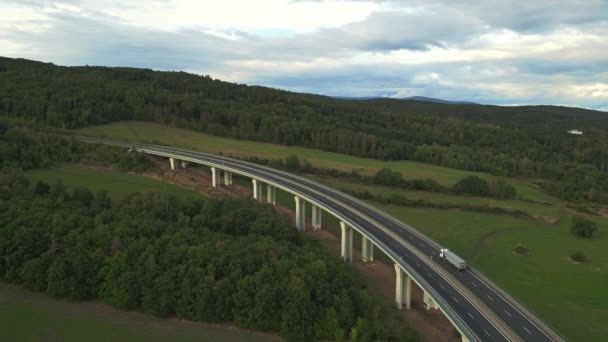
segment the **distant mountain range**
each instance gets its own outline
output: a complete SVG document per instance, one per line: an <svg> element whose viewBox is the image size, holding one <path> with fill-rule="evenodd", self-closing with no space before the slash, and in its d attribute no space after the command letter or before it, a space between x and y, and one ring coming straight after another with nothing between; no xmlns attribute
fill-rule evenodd
<svg viewBox="0 0 608 342"><path fill-rule="evenodd" d="M398 98L402 100L415 101L426 102L444 104L461 104L478 105L478 103L465 101L452 101L435 98L420 96L412 96L414 97ZM387 97L356 97L336 96L332 97L336 99L349 100L370 100L383 99Z"/></svg>
<svg viewBox="0 0 608 342"><path fill-rule="evenodd" d="M400 98L404 100L409 100L427 102L446 104L463 104L478 105L478 103L466 101L452 101L435 98L426 97L422 96L414 96L412 97Z"/></svg>

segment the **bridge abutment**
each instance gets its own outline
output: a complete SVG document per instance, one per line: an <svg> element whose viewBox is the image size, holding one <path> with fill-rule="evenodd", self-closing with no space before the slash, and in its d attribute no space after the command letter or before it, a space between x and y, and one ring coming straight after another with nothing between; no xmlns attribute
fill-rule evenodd
<svg viewBox="0 0 608 342"><path fill-rule="evenodd" d="M173 158L169 158L171 170L175 170L176 168L176 160Z"/></svg>
<svg viewBox="0 0 608 342"><path fill-rule="evenodd" d="M341 255L343 259L347 262L352 262L353 238L353 228L343 221L340 222L341 230L342 234L341 235Z"/></svg>

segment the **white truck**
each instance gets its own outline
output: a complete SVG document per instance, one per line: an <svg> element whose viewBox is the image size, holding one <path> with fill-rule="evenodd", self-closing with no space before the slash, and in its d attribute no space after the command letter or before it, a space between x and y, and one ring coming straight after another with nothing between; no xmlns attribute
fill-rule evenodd
<svg viewBox="0 0 608 342"><path fill-rule="evenodd" d="M445 260L455 267L460 271L464 271L467 267L467 263L462 259L458 256L447 249L440 249L439 257L444 260Z"/></svg>

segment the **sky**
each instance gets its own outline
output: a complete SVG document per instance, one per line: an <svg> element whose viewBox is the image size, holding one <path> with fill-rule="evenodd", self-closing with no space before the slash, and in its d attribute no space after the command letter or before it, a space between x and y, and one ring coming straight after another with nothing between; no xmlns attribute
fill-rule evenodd
<svg viewBox="0 0 608 342"><path fill-rule="evenodd" d="M25 58L63 65L93 65L142 67L160 70L178 70L207 75L227 81L268 86L296 91L336 96L371 96L396 97L423 96L501 105L548 104L575 106L608 111L608 0L552 0L500 1L434 0L418 1L396 0L226 0L218 1L196 0L63 0L0 0L0 56Z"/></svg>

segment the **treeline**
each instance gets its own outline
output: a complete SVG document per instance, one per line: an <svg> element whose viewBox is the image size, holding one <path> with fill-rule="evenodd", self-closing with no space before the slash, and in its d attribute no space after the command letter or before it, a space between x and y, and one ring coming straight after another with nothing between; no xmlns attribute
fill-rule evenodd
<svg viewBox="0 0 608 342"><path fill-rule="evenodd" d="M300 161L296 155L291 155L283 159L271 159L255 157L238 158L251 162L293 172L308 173L320 176L327 176L351 181L357 183L371 185L378 185L407 190L427 191L432 192L491 197L498 199L512 199L517 196L517 192L514 186L508 183L502 178L493 179L489 182L482 178L477 176L468 176L459 181L452 187L448 187L440 184L432 179L413 179L407 180L403 177L402 173L388 168L384 168L380 170L373 176L363 175L356 171L346 172L335 169L319 168L313 167L308 161ZM230 157L235 158L231 154Z"/></svg>
<svg viewBox="0 0 608 342"><path fill-rule="evenodd" d="M210 200L194 199L182 200L157 193L133 194L118 203L112 203L104 190L95 194L83 187L68 189L60 182L30 184L22 174L5 169L0 175L0 279L55 296L77 300L95 298L120 309L145 311L159 316L211 322L232 322L242 327L278 333L288 341L313 341L318 339L369 341L415 341L419 338L410 328L394 324L387 308L355 280L354 271L338 258L334 257L316 241L306 239L285 220L276 216L272 209L250 200Z"/></svg>
<svg viewBox="0 0 608 342"><path fill-rule="evenodd" d="M528 212L516 209L510 209L488 205L457 204L449 203L440 203L429 201L422 199L410 199L406 196L402 194L394 194L387 196L377 193L372 193L366 190L360 191L349 189L342 189L340 190L360 199L366 200L370 200L381 203L408 207L419 208L446 209L454 209L493 214L498 215L507 215L519 218L531 218L531 216Z"/></svg>
<svg viewBox="0 0 608 342"><path fill-rule="evenodd" d="M260 87L233 84L181 72L157 72L143 69L92 67L64 67L24 60L0 58L0 115L23 118L58 127L73 128L122 120L152 121L202 131L221 136L307 147L359 156L388 160L414 160L454 168L487 172L497 175L520 176L543 179L542 185L558 196L567 200L608 202L608 138L606 134L608 118L600 112L571 108L544 106L510 107L432 104L415 101L390 100L350 101ZM569 136L565 131L572 128L583 129L584 136Z"/></svg>
<svg viewBox="0 0 608 342"><path fill-rule="evenodd" d="M5 167L26 170L50 167L59 163L84 161L83 160L96 162L109 163L114 165L123 171L129 171L142 172L153 167L152 163L142 154L122 148L101 145L85 144L69 138L35 131L26 128L15 126L11 127L0 120L0 169Z"/></svg>

